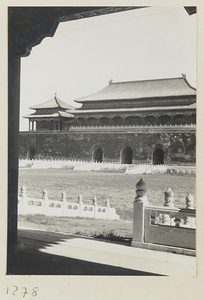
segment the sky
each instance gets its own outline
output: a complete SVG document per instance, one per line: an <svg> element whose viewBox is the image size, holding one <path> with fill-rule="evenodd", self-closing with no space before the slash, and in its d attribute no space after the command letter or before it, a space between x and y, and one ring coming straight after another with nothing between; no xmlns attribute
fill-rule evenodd
<svg viewBox="0 0 204 300"><path fill-rule="evenodd" d="M74 100L94 93L107 86L111 79L115 82L166 78L181 77L182 73L186 74L187 79L192 86L196 88L196 15L189 16L183 7L150 7L141 9L61 23L53 37L44 39L41 44L33 48L30 55L21 59L21 86L20 131L28 131L28 120L21 117L34 112L29 107L48 101L56 94L59 99L76 107L80 107Z"/></svg>

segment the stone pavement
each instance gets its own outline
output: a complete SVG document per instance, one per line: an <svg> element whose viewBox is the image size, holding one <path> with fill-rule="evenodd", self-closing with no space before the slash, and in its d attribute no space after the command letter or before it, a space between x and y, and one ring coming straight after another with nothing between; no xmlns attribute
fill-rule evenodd
<svg viewBox="0 0 204 300"><path fill-rule="evenodd" d="M25 228L18 231L18 245L14 247L9 248L8 253L8 262L7 266L8 274L33 275L116 275L153 276L157 275L176 276L196 276L196 258L177 254L136 248L117 244L109 243L89 238L74 236L46 231Z"/></svg>

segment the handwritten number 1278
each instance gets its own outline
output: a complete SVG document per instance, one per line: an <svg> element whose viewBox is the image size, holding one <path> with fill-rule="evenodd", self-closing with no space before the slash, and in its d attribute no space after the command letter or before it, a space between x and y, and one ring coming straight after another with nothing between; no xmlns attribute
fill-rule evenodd
<svg viewBox="0 0 204 300"><path fill-rule="evenodd" d="M18 286L13 286L13 288L11 292L11 294L15 296L16 295L21 291L19 290ZM24 297L28 294L29 294L28 289L26 287L22 287L21 295ZM37 295L37 293L39 289L38 287L34 287L32 290L32 292L30 294L34 297L38 296ZM7 292L5 293L9 294L9 287L7 287Z"/></svg>

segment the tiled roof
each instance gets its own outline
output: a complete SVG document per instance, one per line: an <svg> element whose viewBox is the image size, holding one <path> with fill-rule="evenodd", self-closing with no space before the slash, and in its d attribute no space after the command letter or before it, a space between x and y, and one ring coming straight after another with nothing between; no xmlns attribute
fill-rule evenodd
<svg viewBox="0 0 204 300"><path fill-rule="evenodd" d="M196 91L195 88L191 87L184 76L177 78L160 79L148 80L136 81L122 82L116 82L114 83L110 82L110 84L103 89L96 93L79 99L75 100L75 102L81 103L89 101L121 100L159 97L179 96L190 95L196 95Z"/></svg>
<svg viewBox="0 0 204 300"><path fill-rule="evenodd" d="M178 106L167 106L161 107L163 106L157 107L153 107L127 108L123 108L105 109L97 109L85 110L81 110L69 111L72 113L77 115L80 114L84 114L91 113L89 114L100 113L128 113L135 112L135 113L139 112L143 112L148 111L148 112L163 111L171 111L171 110L175 111L186 110L190 110L194 111L196 108L196 104L192 104L194 105Z"/></svg>
<svg viewBox="0 0 204 300"><path fill-rule="evenodd" d="M49 100L48 101L41 104L30 107L30 109L35 109L35 110L39 109L52 108L57 108L57 107L70 110L74 110L75 108L73 106L69 105L66 103L60 100L60 99L55 96L55 97Z"/></svg>
<svg viewBox="0 0 204 300"><path fill-rule="evenodd" d="M23 118L31 118L29 119L33 118L31 119L38 118L53 118L64 117L69 118L73 118L75 117L71 114L67 112L62 112L61 111L51 114L38 114L36 113L28 115L23 116Z"/></svg>

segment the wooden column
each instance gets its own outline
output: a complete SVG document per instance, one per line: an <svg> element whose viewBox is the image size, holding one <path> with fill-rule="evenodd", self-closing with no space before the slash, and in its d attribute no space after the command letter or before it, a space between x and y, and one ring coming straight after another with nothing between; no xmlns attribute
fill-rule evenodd
<svg viewBox="0 0 204 300"><path fill-rule="evenodd" d="M9 51L8 58L8 244L15 244L17 240L17 214L18 192L18 156L19 126L19 117L20 95L20 57L15 56L12 51Z"/></svg>

